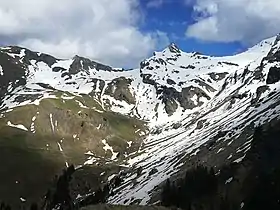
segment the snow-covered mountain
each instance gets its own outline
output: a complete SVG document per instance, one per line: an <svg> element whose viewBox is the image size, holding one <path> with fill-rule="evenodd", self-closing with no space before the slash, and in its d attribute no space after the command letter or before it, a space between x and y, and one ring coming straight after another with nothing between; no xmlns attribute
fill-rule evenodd
<svg viewBox="0 0 280 210"><path fill-rule="evenodd" d="M9 148L30 149L48 161L51 160L48 172L50 176L56 173L58 166L54 170L52 164L53 156L60 154L62 163L89 166L100 167L100 177L104 175L103 168L107 165L122 168L109 172L102 181L110 181L115 176L121 176L123 183L114 189L114 193L107 202L124 204L135 203L145 204L156 201L155 188L169 177L187 168L191 162L206 163L211 166L218 168L227 163L241 162L249 148L254 127L264 124L278 118L280 111L279 101L280 93L280 35L265 40L244 52L233 56L221 57L206 56L196 52L186 54L173 43L161 52L155 52L153 56L141 62L139 68L127 71L110 67L79 56L66 60L58 59L52 56L13 46L0 48L0 114L1 151L7 147L6 141L13 137L23 139L24 147L18 143L8 144ZM15 155L12 150L5 153L6 157ZM21 188L15 196L19 196L25 190ZM8 181L16 181L22 177L18 176ZM12 164L18 164L16 158ZM0 196L5 194L0 189ZM18 173L24 177L23 172Z"/></svg>

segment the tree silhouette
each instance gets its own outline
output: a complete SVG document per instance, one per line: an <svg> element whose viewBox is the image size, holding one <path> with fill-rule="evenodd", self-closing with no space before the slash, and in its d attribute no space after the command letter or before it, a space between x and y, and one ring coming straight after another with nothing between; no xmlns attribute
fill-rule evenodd
<svg viewBox="0 0 280 210"><path fill-rule="evenodd" d="M39 210L38 207L39 206L35 203L33 203L30 208L30 210Z"/></svg>
<svg viewBox="0 0 280 210"><path fill-rule="evenodd" d="M196 201L205 196L210 195L216 192L218 183L213 169L208 170L206 167L201 166L197 166L197 167L186 172L185 177L171 184L168 178L163 188L161 196L162 204L166 206L174 206L185 209L191 209L192 205L201 205Z"/></svg>
<svg viewBox="0 0 280 210"><path fill-rule="evenodd" d="M43 205L43 209L45 207L46 210L51 210L55 208L62 210L72 210L73 208L73 202L70 195L69 184L72 178L72 174L76 171L73 165L71 165L66 169L64 169L62 175L55 179L56 182L54 188L48 190L45 197L45 201Z"/></svg>

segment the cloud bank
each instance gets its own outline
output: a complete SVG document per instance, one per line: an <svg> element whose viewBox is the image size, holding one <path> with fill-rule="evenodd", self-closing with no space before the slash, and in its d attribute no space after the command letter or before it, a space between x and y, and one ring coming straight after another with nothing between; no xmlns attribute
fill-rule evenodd
<svg viewBox="0 0 280 210"><path fill-rule="evenodd" d="M137 66L139 61L144 58L160 44L167 44L168 38L165 33L157 31L149 33L144 33L140 31L139 26L143 20L137 0L82 0L78 1L74 0L15 0L11 1L0 1L0 40L2 45L8 44L19 45L35 50L53 54L58 57L67 58L71 57L77 54L84 56L118 67L124 67Z"/></svg>
<svg viewBox="0 0 280 210"><path fill-rule="evenodd" d="M185 0L188 5L192 2L195 23L189 26L186 31L186 36L189 37L205 41L228 42L239 41L246 45L251 45L263 39L276 34L280 32L280 11L279 0L192 0Z"/></svg>

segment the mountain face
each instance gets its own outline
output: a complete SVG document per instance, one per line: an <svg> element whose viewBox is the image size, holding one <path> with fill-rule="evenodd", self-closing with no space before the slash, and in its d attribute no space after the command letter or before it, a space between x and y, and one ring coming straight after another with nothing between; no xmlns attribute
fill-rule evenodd
<svg viewBox="0 0 280 210"><path fill-rule="evenodd" d="M196 164L203 164L218 170L225 165L233 163L241 164L250 148L255 127L278 120L280 109L279 103L280 59L280 35L263 41L245 52L233 56L223 57L206 56L197 52L189 53L183 52L173 43L161 52L155 52L153 56L140 63L140 68L128 71L117 69L77 56L67 60L58 59L50 55L31 51L27 49L13 46L0 48L0 155L4 165L0 170L0 198L12 203L31 202L44 196L46 189L50 187L54 176L59 173L63 167L74 164L76 169L71 185L71 195L74 200L84 199L88 195L94 192L100 184L110 183L111 193L106 202L114 204L145 204L157 202L161 183L170 177L176 177ZM118 185L111 184L116 178L123 180Z"/></svg>

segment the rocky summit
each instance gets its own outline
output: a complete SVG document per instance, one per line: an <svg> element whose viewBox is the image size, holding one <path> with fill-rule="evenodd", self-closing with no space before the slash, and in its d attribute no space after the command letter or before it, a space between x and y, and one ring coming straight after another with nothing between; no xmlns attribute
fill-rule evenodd
<svg viewBox="0 0 280 210"><path fill-rule="evenodd" d="M25 205L29 206L35 202L47 209L51 207L59 209L64 203L53 203L48 200L53 192L59 194L58 183L69 172L71 179L67 179L67 188L72 203L84 206L101 202L122 205L137 204L144 205L161 203L161 192L166 179L176 181L184 177L184 173L199 165L212 168L217 176L227 167L235 168L219 179L220 194L224 195L224 186L230 186L231 197L238 196L230 201L243 209L249 190L245 192L233 180L244 181L255 159L248 159L253 143L255 128L262 126L275 127L278 123L280 111L280 35L262 41L245 52L233 56L219 57L206 56L197 52L187 53L180 50L175 44L171 44L161 52L155 52L152 57L142 61L137 69L129 70L115 68L78 56L68 59L59 59L50 55L15 46L0 47L0 157L2 164L0 171L0 199L16 208ZM96 198L99 194L103 199Z"/></svg>

